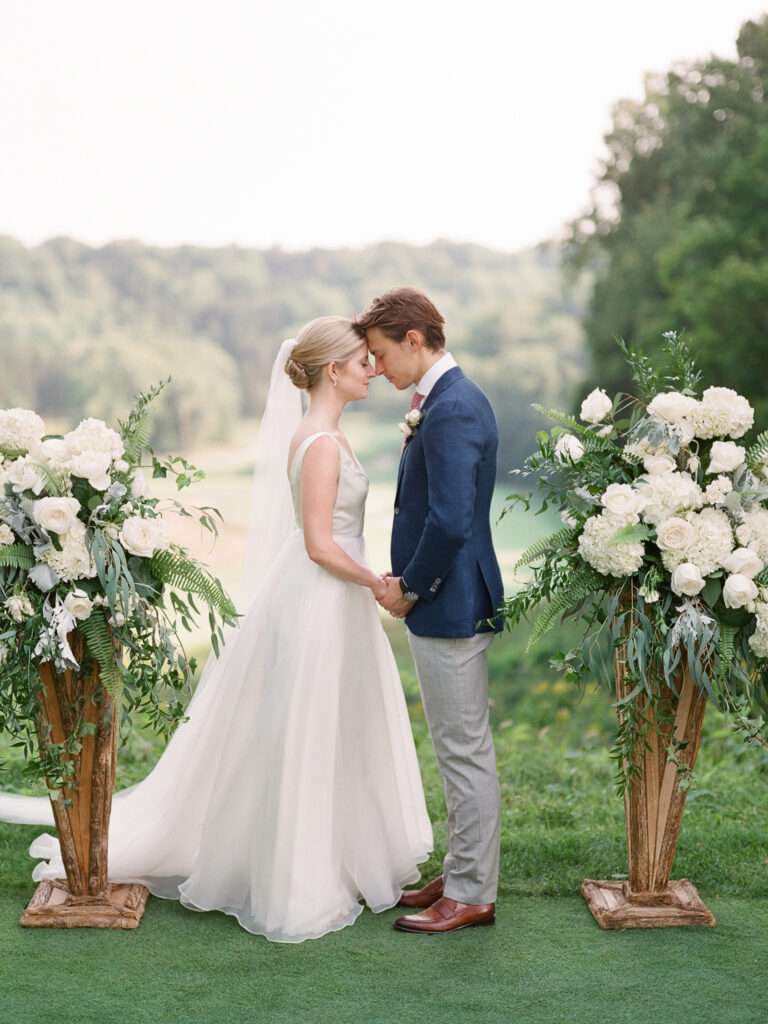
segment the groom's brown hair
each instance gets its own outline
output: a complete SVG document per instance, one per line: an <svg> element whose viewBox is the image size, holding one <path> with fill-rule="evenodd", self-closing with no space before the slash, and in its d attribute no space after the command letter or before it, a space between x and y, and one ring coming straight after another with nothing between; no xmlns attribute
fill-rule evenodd
<svg viewBox="0 0 768 1024"><path fill-rule="evenodd" d="M414 329L422 332L428 349L439 350L445 347L444 318L426 295L413 288L404 287L392 290L374 299L367 311L353 322L353 326L361 338L365 338L367 329L378 327L386 337L402 343L408 331Z"/></svg>

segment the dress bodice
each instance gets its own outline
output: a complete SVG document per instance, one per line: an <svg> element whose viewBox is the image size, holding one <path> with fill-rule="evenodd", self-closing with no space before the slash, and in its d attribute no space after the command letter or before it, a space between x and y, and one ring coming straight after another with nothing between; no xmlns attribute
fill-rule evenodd
<svg viewBox="0 0 768 1024"><path fill-rule="evenodd" d="M303 529L301 487L302 476L301 471L304 458L313 441L322 436L331 437L338 446L340 453L340 470L337 493L333 513L333 535L338 536L360 537L363 533L365 506L369 488L369 481L361 465L335 436L328 432L319 432L309 436L300 443L294 454L290 464L289 477L293 501L295 522L298 528Z"/></svg>

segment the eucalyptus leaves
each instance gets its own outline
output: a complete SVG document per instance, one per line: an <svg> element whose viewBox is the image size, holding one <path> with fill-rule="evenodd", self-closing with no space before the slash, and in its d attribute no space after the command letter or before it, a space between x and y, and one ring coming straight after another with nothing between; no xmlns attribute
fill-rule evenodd
<svg viewBox="0 0 768 1024"><path fill-rule="evenodd" d="M542 602L547 602L530 635L532 644L563 615L578 613L586 623L583 645L565 655L563 664L574 679L599 670L609 680L613 672L605 649L627 640L627 670L634 684L628 703L639 693L652 700L661 679L675 691L683 657L699 685L724 709L735 713L737 725L753 739L763 730L768 666L768 431L750 445L736 443L753 427L754 413L747 399L726 387L709 387L698 397L699 376L686 345L673 331L663 336L670 365L662 372L623 345L640 395L619 394L613 400L598 388L583 401L579 419L542 409L558 426L539 435L539 448L520 472L538 475L543 507L559 508L565 527L524 553L517 565L533 565L532 578L505 604L509 624L517 621ZM515 495L509 500L530 507L530 496Z"/></svg>
<svg viewBox="0 0 768 1024"><path fill-rule="evenodd" d="M49 661L58 673L83 669L70 642L75 629L85 637L85 657L99 664L102 681L114 696L122 693L124 709L140 709L160 732L167 732L183 714L183 702L173 694L190 686L196 666L184 653L175 622L189 629L199 610L196 599L207 605L212 644L218 650L225 624L233 624L238 614L218 580L169 539L163 517L163 503L150 495L144 468L156 478L174 474L179 491L202 478L203 474L180 457L158 458L149 446L149 404L165 388L166 381L139 397L127 420L115 431L99 420L88 419L64 436L46 435L44 421L31 410L0 410L0 728L7 728L32 754L39 665ZM216 533L217 510L205 507L190 511L175 500L165 503L187 516L195 515L203 528Z"/></svg>

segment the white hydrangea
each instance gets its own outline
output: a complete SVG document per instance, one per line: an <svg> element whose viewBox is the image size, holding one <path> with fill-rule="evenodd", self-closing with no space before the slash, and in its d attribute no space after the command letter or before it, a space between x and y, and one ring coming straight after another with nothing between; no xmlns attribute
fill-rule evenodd
<svg viewBox="0 0 768 1024"><path fill-rule="evenodd" d="M94 577L97 572L95 563L88 549L86 539L86 526L78 519L70 531L61 538L62 550L57 552L53 547L41 555L41 560L57 573L62 580L67 581Z"/></svg>
<svg viewBox="0 0 768 1024"><path fill-rule="evenodd" d="M643 517L646 522L655 525L674 514L701 507L704 500L702 490L688 472L672 472L648 474L641 477L633 485L644 501Z"/></svg>
<svg viewBox="0 0 768 1024"><path fill-rule="evenodd" d="M768 658L768 603L763 601L758 601L755 606L756 630L749 639L749 645L756 657L761 658Z"/></svg>
<svg viewBox="0 0 768 1024"><path fill-rule="evenodd" d="M729 436L735 438L741 437L752 427L754 419L754 411L747 400L732 389L723 387L710 387L704 391L702 398L691 415L695 436L705 439Z"/></svg>
<svg viewBox="0 0 768 1024"><path fill-rule="evenodd" d="M64 440L69 447L73 455L89 453L97 453L108 454L111 460L120 459L124 453L124 446L120 435L101 420L93 418L89 418L82 421L75 429L64 436Z"/></svg>
<svg viewBox="0 0 768 1024"><path fill-rule="evenodd" d="M0 448L27 452L33 446L38 443L45 432L45 427L43 419L33 411L19 408L0 410Z"/></svg>
<svg viewBox="0 0 768 1024"><path fill-rule="evenodd" d="M622 527L639 522L639 516L618 516L607 511L588 518L578 542L579 551L583 559L602 574L622 577L634 574L641 567L645 551L643 544L639 542L629 543L612 543L612 539Z"/></svg>
<svg viewBox="0 0 768 1024"><path fill-rule="evenodd" d="M722 567L733 551L734 541L730 522L725 512L712 508L705 508L698 512L692 512L687 515L685 520L691 528L689 533L681 527L676 532L663 523L657 529L657 539L665 568L671 572L678 566L684 563L694 563L705 577ZM670 533L669 540L665 534L665 529Z"/></svg>
<svg viewBox="0 0 768 1024"><path fill-rule="evenodd" d="M746 451L744 447L737 445L731 441L714 441L711 447L709 466L706 471L707 475L718 473L728 473L732 472L745 461Z"/></svg>
<svg viewBox="0 0 768 1024"><path fill-rule="evenodd" d="M704 500L707 505L720 505L724 503L727 496L733 489L733 485L731 480L728 476L721 475L709 484L704 491Z"/></svg>
<svg viewBox="0 0 768 1024"><path fill-rule="evenodd" d="M757 508L744 513L744 522L739 525L736 532L737 538L742 546L748 546L754 550L764 562L768 562L768 509L762 508Z"/></svg>
<svg viewBox="0 0 768 1024"><path fill-rule="evenodd" d="M73 476L86 479L95 490L102 491L109 487L111 481L108 473L111 463L111 456L108 452L86 451L75 455L69 460L68 467Z"/></svg>

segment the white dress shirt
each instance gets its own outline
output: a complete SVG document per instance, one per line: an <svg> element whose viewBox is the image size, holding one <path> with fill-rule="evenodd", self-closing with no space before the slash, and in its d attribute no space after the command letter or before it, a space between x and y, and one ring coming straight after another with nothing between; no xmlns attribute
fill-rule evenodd
<svg viewBox="0 0 768 1024"><path fill-rule="evenodd" d="M416 392L422 395L426 398L440 377L458 364L450 352L445 352L445 354L425 373L416 386Z"/></svg>

